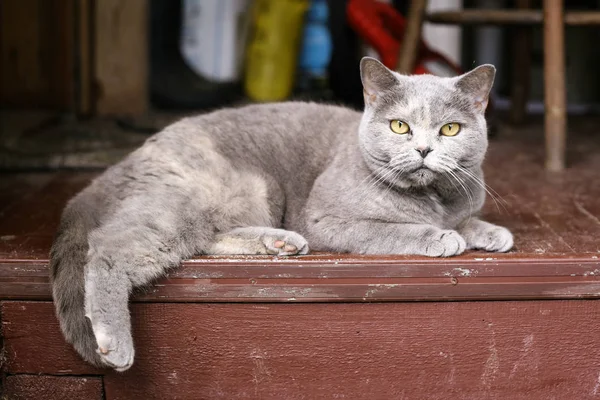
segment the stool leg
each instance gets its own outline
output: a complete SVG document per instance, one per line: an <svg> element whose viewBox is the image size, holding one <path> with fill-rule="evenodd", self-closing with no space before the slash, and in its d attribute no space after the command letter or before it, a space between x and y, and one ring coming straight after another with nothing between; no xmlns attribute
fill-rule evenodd
<svg viewBox="0 0 600 400"><path fill-rule="evenodd" d="M397 67L397 71L403 74L410 74L413 72L418 53L422 30L422 26L425 14L427 4L427 0L412 0L411 3L408 15L407 24L401 46Z"/></svg>
<svg viewBox="0 0 600 400"><path fill-rule="evenodd" d="M564 25L563 0L544 0L543 6L544 10L544 55L545 115L546 169L550 171L560 171L564 169L565 165L566 117L565 61L564 54Z"/></svg>
<svg viewBox="0 0 600 400"><path fill-rule="evenodd" d="M511 91L511 100L510 119L513 124L522 124L526 116L526 109L529 92L531 69L532 37L531 27L513 27L513 58L512 62L513 66L513 81ZM517 8L522 10L531 8L532 0L517 0L516 4Z"/></svg>

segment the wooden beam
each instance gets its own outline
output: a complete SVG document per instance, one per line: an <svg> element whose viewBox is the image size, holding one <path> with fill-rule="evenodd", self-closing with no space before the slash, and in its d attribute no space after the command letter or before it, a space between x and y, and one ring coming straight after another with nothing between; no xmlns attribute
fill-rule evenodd
<svg viewBox="0 0 600 400"><path fill-rule="evenodd" d="M546 169L552 171L562 171L565 166L566 119L566 96L564 43L563 0L544 0L544 54L545 116Z"/></svg>
<svg viewBox="0 0 600 400"><path fill-rule="evenodd" d="M447 11L431 13L426 16L425 21L442 24L477 25L505 25L509 24L520 25L534 25L543 23L543 12L540 10L489 10L473 10ZM600 12L594 11L572 11L564 13L564 22L568 25L596 25L600 24Z"/></svg>
<svg viewBox="0 0 600 400"><path fill-rule="evenodd" d="M407 25L401 47L397 65L398 72L405 74L410 74L413 72L415 63L417 58L417 54L421 37L421 32L427 4L427 0L413 0L411 3L407 21Z"/></svg>
<svg viewBox="0 0 600 400"><path fill-rule="evenodd" d="M148 0L103 0L95 2L95 35L94 42L95 46L94 69L96 98L95 111L101 115L138 115L148 110Z"/></svg>

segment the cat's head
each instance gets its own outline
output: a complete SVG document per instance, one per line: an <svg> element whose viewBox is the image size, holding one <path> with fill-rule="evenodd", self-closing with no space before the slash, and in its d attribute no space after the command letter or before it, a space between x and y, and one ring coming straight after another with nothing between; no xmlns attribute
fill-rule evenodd
<svg viewBox="0 0 600 400"><path fill-rule="evenodd" d="M449 172L480 165L484 158L487 147L487 127L484 115L495 74L495 68L491 65L482 65L463 75L451 78L445 78L428 75L405 76L392 71L373 58L364 57L360 63L365 103L365 109L359 132L361 149L368 166L385 180L404 187L429 185Z"/></svg>

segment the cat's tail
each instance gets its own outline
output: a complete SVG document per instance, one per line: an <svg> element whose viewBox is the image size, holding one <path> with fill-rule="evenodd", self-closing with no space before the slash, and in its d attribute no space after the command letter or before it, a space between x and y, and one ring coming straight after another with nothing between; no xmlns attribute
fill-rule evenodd
<svg viewBox="0 0 600 400"><path fill-rule="evenodd" d="M84 266L88 249L88 232L93 223L93 215L82 207L77 207L77 203L71 202L64 211L59 228L50 253L50 277L56 313L60 326L65 338L86 361L97 366L103 366L96 351L97 345L90 321L86 318L85 313Z"/></svg>

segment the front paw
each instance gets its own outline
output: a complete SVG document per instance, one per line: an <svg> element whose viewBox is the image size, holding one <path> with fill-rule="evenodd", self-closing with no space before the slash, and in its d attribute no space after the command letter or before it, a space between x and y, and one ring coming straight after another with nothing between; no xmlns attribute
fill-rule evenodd
<svg viewBox="0 0 600 400"><path fill-rule="evenodd" d="M436 232L429 238L429 242L425 250L425 255L432 257L447 257L462 254L466 248L466 243L462 236L457 232L453 230L442 230Z"/></svg>
<svg viewBox="0 0 600 400"><path fill-rule="evenodd" d="M514 243L513 236L509 230L503 227L493 225L483 230L478 234L471 237L467 246L472 249L478 249L493 252L507 252L512 248Z"/></svg>

